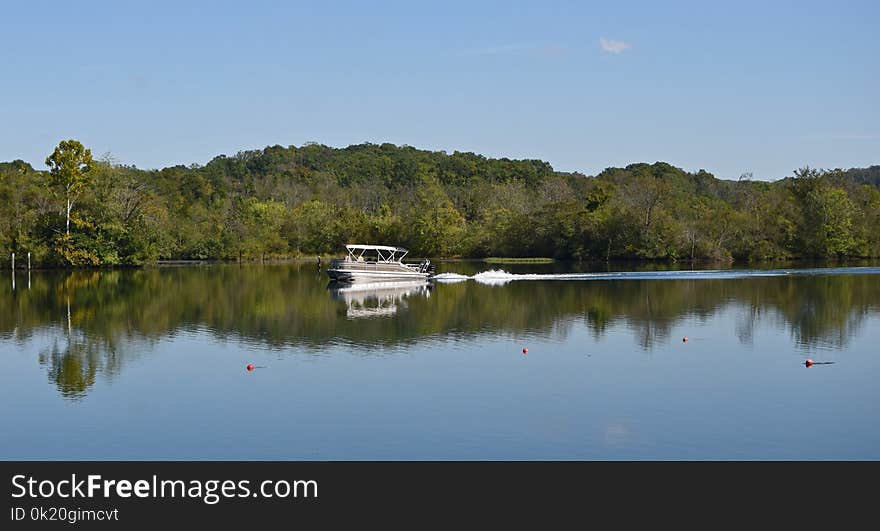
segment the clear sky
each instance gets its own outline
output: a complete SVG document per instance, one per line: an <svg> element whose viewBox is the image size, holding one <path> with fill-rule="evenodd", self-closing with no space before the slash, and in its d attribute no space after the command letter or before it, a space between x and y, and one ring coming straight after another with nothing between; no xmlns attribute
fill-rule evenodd
<svg viewBox="0 0 880 531"><path fill-rule="evenodd" d="M146 168L206 162L217 155L274 145L299 145L311 141L339 147L362 142L407 144L419 148L548 160L557 170L597 173L606 167L662 160L691 171L702 168L731 180L748 171L760 179L778 179L805 165L824 168L880 165L880 1L708 2L611 1L597 2L453 2L282 2L240 1L3 2L0 30L0 160L24 159L38 168L60 139L77 138L98 155L109 153L119 162Z"/></svg>

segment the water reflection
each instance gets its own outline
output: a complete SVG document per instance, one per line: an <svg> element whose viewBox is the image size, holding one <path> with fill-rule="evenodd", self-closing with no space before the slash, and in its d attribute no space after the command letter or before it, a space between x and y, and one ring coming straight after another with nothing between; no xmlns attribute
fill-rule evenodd
<svg viewBox="0 0 880 531"><path fill-rule="evenodd" d="M612 327L627 328L638 346L646 350L669 341L673 328L684 319L710 319L727 310L735 313L729 324L742 344L749 345L758 327L771 327L788 333L795 348L844 348L880 309L880 282L877 275L833 275L701 280L606 280L589 282L525 281L494 287L471 282L435 285L330 285L307 264L289 264L273 266L156 268L137 270L35 273L32 282L0 293L0 340L36 350L50 380L64 397L84 397L100 373L111 378L134 353L135 345L154 342L182 331L207 331L212 338L238 340L280 350L317 351L338 343L399 348L441 337L473 340L503 334L528 334L564 339L574 327L582 327L599 339Z"/></svg>
<svg viewBox="0 0 880 531"><path fill-rule="evenodd" d="M342 283L332 282L328 285L328 289L335 300L343 301L346 307L345 316L350 319L365 319L387 317L397 314L400 307L406 307L407 298L415 296L429 297L431 284L424 279L413 281L363 282Z"/></svg>

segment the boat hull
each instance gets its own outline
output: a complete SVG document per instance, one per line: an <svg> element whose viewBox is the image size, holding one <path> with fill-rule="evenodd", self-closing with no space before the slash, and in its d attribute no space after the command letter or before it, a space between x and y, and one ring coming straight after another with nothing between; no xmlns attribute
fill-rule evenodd
<svg viewBox="0 0 880 531"><path fill-rule="evenodd" d="M365 281L406 280L427 279L430 274L426 272L422 273L413 271L367 270L340 268L332 268L327 270L328 276L333 280L344 282Z"/></svg>

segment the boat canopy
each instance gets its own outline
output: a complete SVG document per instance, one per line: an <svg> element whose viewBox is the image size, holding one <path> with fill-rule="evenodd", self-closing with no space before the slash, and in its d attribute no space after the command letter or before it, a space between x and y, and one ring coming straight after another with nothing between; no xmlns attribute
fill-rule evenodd
<svg viewBox="0 0 880 531"><path fill-rule="evenodd" d="M351 260L358 261L358 258L362 258L369 251L375 251L377 256L377 261L386 262L400 262L409 251L405 248L392 246L373 245L363 244L348 244L345 246Z"/></svg>

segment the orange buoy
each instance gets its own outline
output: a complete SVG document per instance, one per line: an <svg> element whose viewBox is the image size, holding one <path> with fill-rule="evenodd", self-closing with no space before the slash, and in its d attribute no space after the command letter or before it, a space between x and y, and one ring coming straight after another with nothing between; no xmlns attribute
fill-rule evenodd
<svg viewBox="0 0 880 531"><path fill-rule="evenodd" d="M811 367L813 364L813 362L810 358L806 359L804 363L806 367Z"/></svg>
<svg viewBox="0 0 880 531"><path fill-rule="evenodd" d="M682 338L683 343L684 342L688 342L689 340L690 339L686 336Z"/></svg>
<svg viewBox="0 0 880 531"><path fill-rule="evenodd" d="M247 371L252 372L254 369L254 365L252 364L248 364L246 367Z"/></svg>
<svg viewBox="0 0 880 531"><path fill-rule="evenodd" d="M523 354L526 355L528 354L528 348L525 348L525 346L522 350Z"/></svg>

